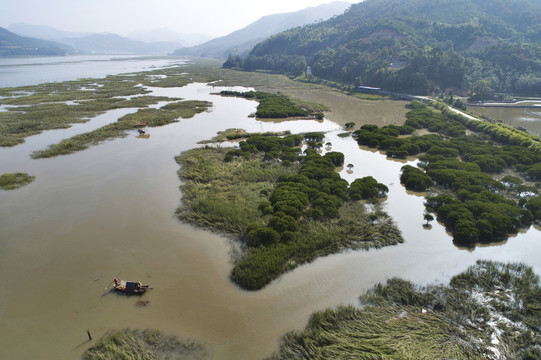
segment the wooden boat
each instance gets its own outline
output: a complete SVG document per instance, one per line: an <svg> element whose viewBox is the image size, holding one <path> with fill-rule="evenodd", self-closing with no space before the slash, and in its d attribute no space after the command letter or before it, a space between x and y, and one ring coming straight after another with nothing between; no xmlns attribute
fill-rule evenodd
<svg viewBox="0 0 541 360"><path fill-rule="evenodd" d="M115 280L114 287L115 291L121 292L121 293L137 295L141 295L147 291L149 287L149 285L143 285L139 282L120 280L119 282Z"/></svg>

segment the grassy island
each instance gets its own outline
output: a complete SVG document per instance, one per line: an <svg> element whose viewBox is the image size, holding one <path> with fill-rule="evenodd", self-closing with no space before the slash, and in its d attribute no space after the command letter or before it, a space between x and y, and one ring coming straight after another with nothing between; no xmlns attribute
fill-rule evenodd
<svg viewBox="0 0 541 360"><path fill-rule="evenodd" d="M136 113L125 117L114 123L91 132L79 135L55 145L46 150L36 152L31 156L35 158L56 156L86 149L89 146L108 139L124 136L126 130L135 129L135 123L148 123L148 126L159 126L175 121L179 118L187 118L206 109L210 104L199 101L191 101L177 102L182 99L153 96L149 95L151 87L181 87L195 80L180 72L178 67L129 74L109 76L98 79L86 79L13 88L0 88L0 95L7 111L0 112L0 146L5 147L15 146L24 142L26 137L38 134L46 130L69 128L72 124L83 123L96 116L111 110L126 108L141 109ZM170 103L158 109L147 107L165 101Z"/></svg>
<svg viewBox="0 0 541 360"><path fill-rule="evenodd" d="M515 359L541 359L541 289L538 277L530 267L520 264L505 264L479 260L476 265L451 279L448 285L436 285L423 288L397 278L389 279L386 284L380 284L360 297L362 307L343 306L313 314L304 330L287 334L282 338L280 349L271 359L478 359L502 358Z"/></svg>
<svg viewBox="0 0 541 360"><path fill-rule="evenodd" d="M5 173L0 176L0 189L5 190L11 190L19 188L24 186L34 181L35 177L25 173L16 172L18 173Z"/></svg>
<svg viewBox="0 0 541 360"><path fill-rule="evenodd" d="M69 154L75 152L84 150L91 146L107 140L126 136L126 131L138 129L138 124L142 123L149 127L163 126L170 123L177 122L179 118L190 118L208 109L212 105L208 102L204 101L189 100L191 101L179 101L170 103L158 109L152 108L141 109L135 113L126 115L122 117L115 122L90 132L77 135L68 139L62 140L59 144L50 145L48 149L36 151L32 154L32 158L45 158Z"/></svg>
<svg viewBox="0 0 541 360"><path fill-rule="evenodd" d="M350 186L334 169L343 165L343 153L330 152L321 157L314 149L320 147L324 135L320 133L308 133L303 136L291 135L282 137L245 134L247 140L239 142L239 148L233 149L207 146L185 152L176 158L181 167L179 175L182 180L183 203L177 212L181 220L236 238L241 243L242 254L235 262L230 278L244 289L253 290L260 289L283 273L323 255L340 252L345 249L367 249L396 244L403 241L399 232L386 213L381 210L377 200L389 191L386 186L369 177L355 180ZM309 145L304 154L300 154L300 146L303 141ZM370 211L362 202L362 198L371 201Z"/></svg>
<svg viewBox="0 0 541 360"><path fill-rule="evenodd" d="M432 191L426 202L428 210L436 213L459 245L473 246L479 242L489 243L503 240L523 227L529 227L533 221L541 221L541 197L535 196L541 184L541 151L537 151L537 139L527 134L500 124L470 119L452 112L445 107L431 108L419 102L414 102L409 105L411 109L406 115L407 119L404 126L389 125L381 128L375 125L364 125L353 133L359 144L383 150L389 157L398 158L414 155L419 156L419 169L406 165L402 170L401 181L408 189L416 191ZM418 136L412 135L416 129L427 129L434 134Z"/></svg>
<svg viewBox="0 0 541 360"><path fill-rule="evenodd" d="M192 342L188 342L182 341L173 336L169 336L155 330L141 330L125 329L119 330L109 331L105 336L87 350L83 356L83 360L124 359L153 360L160 359L183 360L203 360L209 358L206 350L202 345Z"/></svg>
<svg viewBox="0 0 541 360"><path fill-rule="evenodd" d="M319 119L323 119L323 113L315 111L306 107L306 103L301 106L296 104L286 96L257 91L242 92L232 91L222 91L219 93L223 96L231 96L242 97L248 99L255 99L259 101L259 104L255 116L261 118L277 118L300 117L304 117L311 116Z"/></svg>

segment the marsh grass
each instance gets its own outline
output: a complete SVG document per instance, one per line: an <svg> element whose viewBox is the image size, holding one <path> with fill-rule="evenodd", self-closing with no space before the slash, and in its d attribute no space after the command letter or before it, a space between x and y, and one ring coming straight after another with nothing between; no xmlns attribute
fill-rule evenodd
<svg viewBox="0 0 541 360"><path fill-rule="evenodd" d="M16 172L18 173L5 173L0 176L0 189L7 190L13 190L19 188L28 184L35 180L35 176L32 176L26 173Z"/></svg>
<svg viewBox="0 0 541 360"><path fill-rule="evenodd" d="M223 62L211 59L201 59L182 65L168 68L122 75L114 75L99 79L86 79L13 88L0 88L0 96L4 96L1 104L19 106L6 112L0 112L0 146L14 146L24 142L26 137L38 134L45 130L66 128L73 124L87 121L88 119L111 109L138 107L144 107L156 103L159 99L145 96L150 92L144 87L180 87L192 82L212 83L217 86L232 85L254 86L259 90L277 94L282 93L294 99L295 103L312 111L319 112L333 110L333 120L341 123L342 109L350 109L356 113L359 105L354 97L342 96L340 101L347 101L347 106L334 107L336 98L328 95L338 94L345 95L342 91L318 84L309 84L294 81L284 76L256 72L250 73L220 68ZM79 105L65 105L67 101L76 103ZM120 97L135 97L128 101ZM326 106L316 105L323 101ZM76 149L84 149L81 145Z"/></svg>
<svg viewBox="0 0 541 360"><path fill-rule="evenodd" d="M129 108L143 108L161 101L173 101L178 99L161 97L147 96L148 92L144 86L162 87L183 86L193 81L193 78L182 72L178 66L172 68L129 74L108 76L101 79L86 79L36 85L17 88L5 88L0 90L0 95L5 97L1 104L11 105L8 112L0 112L0 146L14 146L23 142L26 137L38 134L45 130L68 128L73 124L85 122L89 119L112 109ZM178 117L190 117L188 107L181 106L176 110L182 113ZM154 75L165 75L165 78L155 79ZM69 105L65 102L72 102L76 104ZM77 146L76 149L83 149L83 146Z"/></svg>
<svg viewBox="0 0 541 360"><path fill-rule="evenodd" d="M204 147L187 151L176 157L176 161L182 166L179 175L182 181L183 202L181 207L177 210L178 217L183 221L203 227L219 233L239 236L244 233L249 225L253 223L263 223L257 207L260 201L268 199L263 194L272 190L274 182L281 175L294 174L294 167L287 168L275 163L265 163L259 157L248 161L227 163L223 161L225 155L230 149L224 148Z"/></svg>
<svg viewBox="0 0 541 360"><path fill-rule="evenodd" d="M442 315L432 312L424 314L417 308L408 307L396 308L391 306L381 307L367 307L361 310L351 306L343 306L333 310L329 310L312 315L308 325L305 330L300 333L290 332L283 337L279 353L275 354L271 359L398 359L484 359L482 355L467 351L463 348L453 332L461 333L456 329L452 329Z"/></svg>
<svg viewBox="0 0 541 360"><path fill-rule="evenodd" d="M538 359L541 354L540 320L539 313L541 303L539 278L530 267L520 264L506 264L488 261L478 261L476 265L451 279L448 285L417 286L407 281L396 278L388 280L386 284L379 284L360 297L362 308L351 306L342 306L313 314L304 330L290 332L283 336L279 350L270 359L291 359L296 358L323 359L483 359L491 358Z"/></svg>
<svg viewBox="0 0 541 360"><path fill-rule="evenodd" d="M191 118L197 114L207 110L211 104L205 101L181 101L168 104L158 109L151 108L141 109L135 113L126 115L122 117L117 121L90 132L80 134L64 140L57 144L50 145L48 149L36 151L31 155L33 159L41 158L45 158L68 154L84 150L93 145L96 145L104 141L120 137L127 136L126 131L136 129L138 123L146 123L146 126L151 127L163 126L178 121L179 118Z"/></svg>
<svg viewBox="0 0 541 360"><path fill-rule="evenodd" d="M201 360L209 358L207 351L203 346L194 342L183 341L173 336L166 335L156 330L143 330L125 329L123 330L114 330L110 331L94 345L89 348L83 355L84 360L134 359L141 360Z"/></svg>
<svg viewBox="0 0 541 360"><path fill-rule="evenodd" d="M225 148L205 146L182 153L176 159L181 166L179 176L183 182L181 188L183 195L182 204L176 212L180 220L235 238L242 244L250 227L265 226L271 215L262 215L259 205L263 202L268 202L268 196L272 193L279 177L297 174L301 166L298 162L285 167L279 161L262 161L264 154L260 153L249 158L238 158L228 162L223 161L230 148ZM313 221L306 218L298 220L299 230L292 240L266 246L252 247L243 247L243 253L236 261L230 278L244 289L255 290L260 289L284 273L304 263L310 262L316 258L348 249L366 249L394 245L403 241L399 231L386 214L382 211L377 203L373 206L376 211L372 214L367 214L362 202L350 202L340 206L338 218L321 221Z"/></svg>
<svg viewBox="0 0 541 360"><path fill-rule="evenodd" d="M230 141L242 139L246 138L248 135L277 136L284 136L292 133L288 130L280 132L274 132L252 133L248 134L245 129L233 128L231 129L227 129L223 131L218 131L218 135L213 138L209 140L204 140L199 142L199 144L203 144L218 143L226 141Z"/></svg>
<svg viewBox="0 0 541 360"><path fill-rule="evenodd" d="M388 96L375 94L361 93L351 93L349 94L357 98L365 100L388 100L391 98Z"/></svg>

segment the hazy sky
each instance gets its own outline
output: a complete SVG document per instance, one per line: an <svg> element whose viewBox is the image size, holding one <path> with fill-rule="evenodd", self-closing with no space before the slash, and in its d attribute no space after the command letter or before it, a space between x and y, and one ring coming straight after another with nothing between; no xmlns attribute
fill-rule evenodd
<svg viewBox="0 0 541 360"><path fill-rule="evenodd" d="M247 0L0 0L0 27L7 27L13 23L23 22L35 25L48 25L61 30L84 32L110 32L124 35L136 30L149 30L157 28L168 28L184 34L200 33L212 36L226 35L251 23L266 15L296 11L304 8L332 2L332 0L267 0L263 1ZM355 3L361 0L348 0Z"/></svg>

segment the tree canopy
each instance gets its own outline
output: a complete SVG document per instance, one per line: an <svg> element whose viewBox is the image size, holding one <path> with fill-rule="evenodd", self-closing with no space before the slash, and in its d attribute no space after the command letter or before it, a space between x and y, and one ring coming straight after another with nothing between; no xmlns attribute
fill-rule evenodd
<svg viewBox="0 0 541 360"><path fill-rule="evenodd" d="M388 91L424 94L449 88L470 90L473 99L484 99L495 92L537 95L541 94L541 31L538 24L541 13L541 3L524 0L505 1L457 0L415 0L407 1L385 0L367 0L351 6L344 14L316 24L295 28L278 34L256 45L246 59L230 58L223 66L249 70L264 69L294 75L301 75L310 65L313 76L325 79L357 86L362 85L382 88Z"/></svg>

